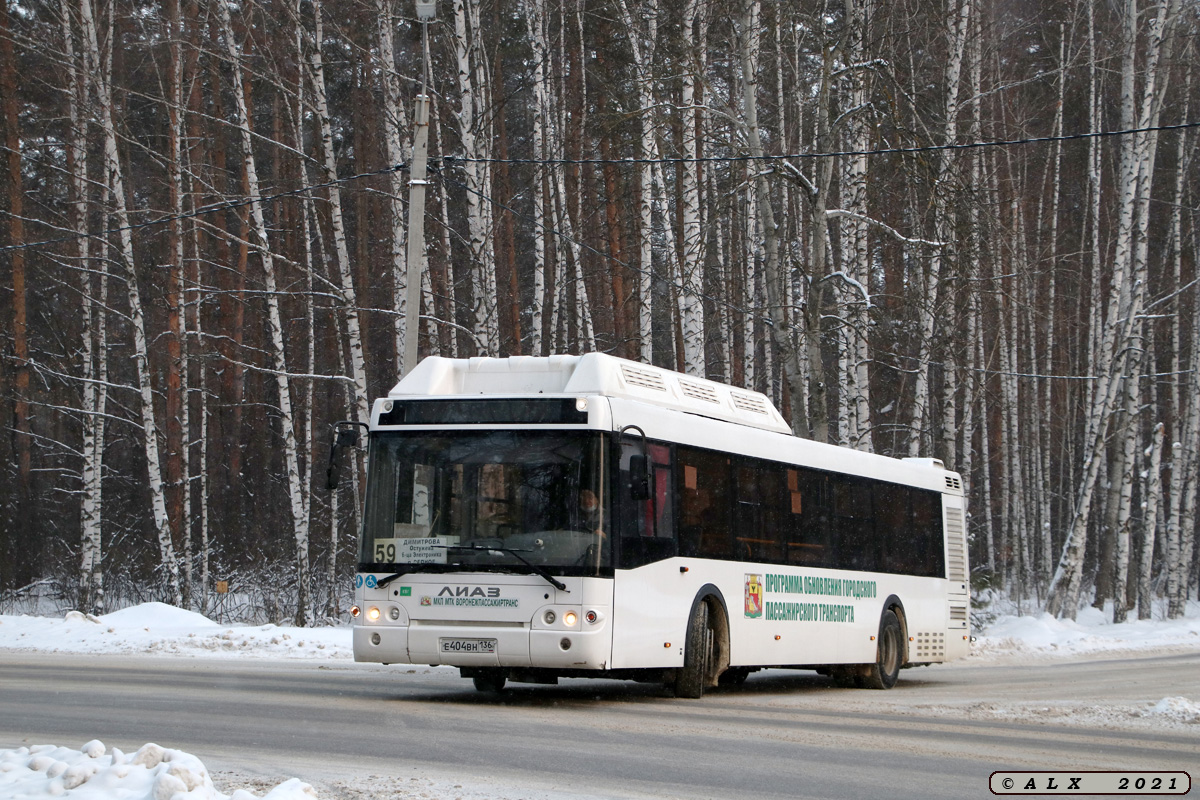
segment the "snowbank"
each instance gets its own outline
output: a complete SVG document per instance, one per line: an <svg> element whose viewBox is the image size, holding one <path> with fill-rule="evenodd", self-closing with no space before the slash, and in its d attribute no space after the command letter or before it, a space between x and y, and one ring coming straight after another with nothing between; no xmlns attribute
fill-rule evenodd
<svg viewBox="0 0 1200 800"><path fill-rule="evenodd" d="M199 614L160 603L147 603L97 617L71 610L61 619L27 616L0 615L0 649L32 650L50 652L129 654L134 653L223 657L352 659L350 628L296 628L271 625L249 626L222 626Z"/></svg>
<svg viewBox="0 0 1200 800"><path fill-rule="evenodd" d="M999 617L978 635L972 649L972 661L1007 662L1031 658L1038 659L1074 658L1081 656L1123 655L1135 652L1156 653L1200 650L1200 604L1194 601L1189 604L1186 615L1179 619L1130 620L1120 624L1113 624L1111 611L1089 607L1080 611L1075 621L1057 619L1048 614Z"/></svg>
<svg viewBox="0 0 1200 800"><path fill-rule="evenodd" d="M166 749L152 743L144 745L134 754L128 756L115 747L108 751L101 742L94 739L77 750L51 745L41 745L0 751L0 797L18 800L58 797L67 792L75 800L249 800L258 796L240 788L230 796L217 791L203 763L195 756L179 750ZM297 779L290 779L269 791L262 800L311 800L317 796L310 786Z"/></svg>

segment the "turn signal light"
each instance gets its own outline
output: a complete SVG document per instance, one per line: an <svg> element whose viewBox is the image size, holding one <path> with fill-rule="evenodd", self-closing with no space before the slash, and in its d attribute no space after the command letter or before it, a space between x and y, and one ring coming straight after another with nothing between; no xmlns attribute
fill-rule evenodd
<svg viewBox="0 0 1200 800"><path fill-rule="evenodd" d="M598 614L594 610L590 610L585 613L585 620L590 624L595 624L598 620Z"/></svg>
<svg viewBox="0 0 1200 800"><path fill-rule="evenodd" d="M350 613L353 618L359 617L361 613L361 609L355 605L350 608Z"/></svg>

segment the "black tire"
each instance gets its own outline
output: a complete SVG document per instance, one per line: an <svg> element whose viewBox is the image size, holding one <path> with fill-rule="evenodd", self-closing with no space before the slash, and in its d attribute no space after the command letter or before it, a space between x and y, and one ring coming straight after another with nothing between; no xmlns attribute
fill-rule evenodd
<svg viewBox="0 0 1200 800"><path fill-rule="evenodd" d="M750 667L730 667L720 674L718 681L719 685L724 686L735 686L742 685L747 679L751 671Z"/></svg>
<svg viewBox="0 0 1200 800"><path fill-rule="evenodd" d="M860 684L863 688L880 689L890 689L896 684L904 659L904 645L901 625L895 612L889 609L884 612L881 618L877 643L877 658L875 663L865 665L861 673Z"/></svg>
<svg viewBox="0 0 1200 800"><path fill-rule="evenodd" d="M482 692L497 693L503 690L506 682L506 675L504 671L499 669L489 669L476 674L473 678L475 689Z"/></svg>
<svg viewBox="0 0 1200 800"><path fill-rule="evenodd" d="M842 688L857 688L861 686L861 669L860 665L835 665L830 668L828 673L837 687Z"/></svg>
<svg viewBox="0 0 1200 800"><path fill-rule="evenodd" d="M709 610L707 602L701 601L695 607L690 618L686 637L683 666L676 672L674 690L677 697L697 699L702 697L709 678L714 648L714 635L709 620Z"/></svg>

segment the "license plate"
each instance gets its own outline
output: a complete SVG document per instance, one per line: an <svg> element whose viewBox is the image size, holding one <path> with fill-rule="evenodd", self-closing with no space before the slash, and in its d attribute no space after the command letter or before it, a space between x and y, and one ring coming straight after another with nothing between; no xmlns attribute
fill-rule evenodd
<svg viewBox="0 0 1200 800"><path fill-rule="evenodd" d="M497 646L497 640L493 638L480 639L472 638L440 638L439 643L440 652L447 653L495 654Z"/></svg>

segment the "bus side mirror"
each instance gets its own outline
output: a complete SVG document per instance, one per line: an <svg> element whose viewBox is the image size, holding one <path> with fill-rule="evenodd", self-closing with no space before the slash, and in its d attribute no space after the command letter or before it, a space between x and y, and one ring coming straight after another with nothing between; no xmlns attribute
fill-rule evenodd
<svg viewBox="0 0 1200 800"><path fill-rule="evenodd" d="M648 468L646 456L635 454L629 457L630 491L631 497L636 500L644 500L650 497Z"/></svg>
<svg viewBox="0 0 1200 800"><path fill-rule="evenodd" d="M346 448L356 448L359 441L358 426L367 427L365 424L353 421L342 421L334 424L334 437L327 468L326 483L327 490L331 492L336 489L339 481L339 470L341 451Z"/></svg>

